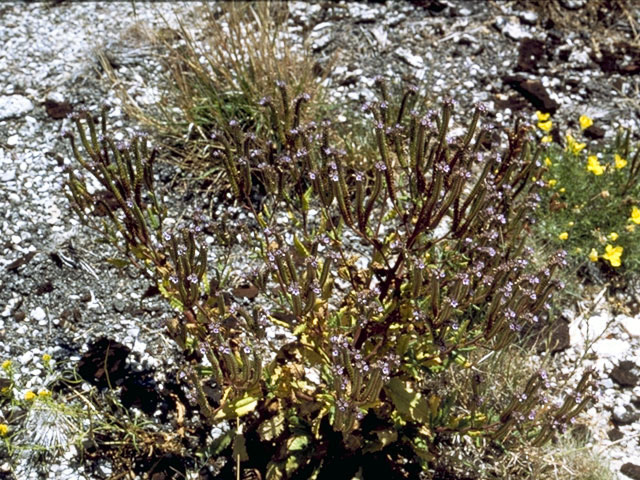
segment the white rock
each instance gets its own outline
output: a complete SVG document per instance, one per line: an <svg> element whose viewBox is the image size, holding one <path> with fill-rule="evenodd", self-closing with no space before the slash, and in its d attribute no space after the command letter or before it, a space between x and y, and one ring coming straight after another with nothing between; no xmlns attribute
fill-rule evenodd
<svg viewBox="0 0 640 480"><path fill-rule="evenodd" d="M31 111L34 107L33 103L27 98L21 95L12 95L8 96L0 96L0 121L3 120L20 117Z"/></svg>
<svg viewBox="0 0 640 480"><path fill-rule="evenodd" d="M0 181L5 182L13 181L16 177L16 173L15 169L9 169L11 170L6 170L0 177Z"/></svg>
<svg viewBox="0 0 640 480"><path fill-rule="evenodd" d="M146 344L146 343L135 340L132 350L133 351L139 353L144 353L147 345Z"/></svg>
<svg viewBox="0 0 640 480"><path fill-rule="evenodd" d="M7 140L7 145L11 147L15 147L18 144L19 140L19 136L17 135L11 135Z"/></svg>
<svg viewBox="0 0 640 480"><path fill-rule="evenodd" d="M413 54L408 48L400 47L395 50L395 54L407 63L412 66L416 68L424 68L424 62L422 58L418 56Z"/></svg>
<svg viewBox="0 0 640 480"><path fill-rule="evenodd" d="M604 339L597 342L592 346L592 350L599 356L622 357L628 353L630 346L628 342L618 339L612 338L610 339Z"/></svg>
<svg viewBox="0 0 640 480"><path fill-rule="evenodd" d="M616 322L618 322L623 329L632 337L640 337L640 317L631 317L624 315L620 315L616 317Z"/></svg>
<svg viewBox="0 0 640 480"><path fill-rule="evenodd" d="M573 320L570 325L570 337L572 346L580 346L588 341L592 341L604 333L612 319L609 314L602 312L587 319L579 317Z"/></svg>
<svg viewBox="0 0 640 480"><path fill-rule="evenodd" d="M29 363L34 357L34 353L30 350L18 357L18 361L21 365L25 365Z"/></svg>
<svg viewBox="0 0 640 480"><path fill-rule="evenodd" d="M40 307L36 307L35 309L31 311L30 316L33 320L38 321L44 320L46 317L46 312Z"/></svg>
<svg viewBox="0 0 640 480"><path fill-rule="evenodd" d="M502 30L502 33L509 38L517 41L522 39L526 37L532 36L527 32L519 25L512 22L508 22Z"/></svg>

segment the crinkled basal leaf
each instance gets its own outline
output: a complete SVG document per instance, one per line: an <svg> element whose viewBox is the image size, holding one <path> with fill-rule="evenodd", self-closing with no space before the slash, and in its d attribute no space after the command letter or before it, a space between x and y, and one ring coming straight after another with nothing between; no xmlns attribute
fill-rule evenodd
<svg viewBox="0 0 640 480"><path fill-rule="evenodd" d="M282 470L282 466L279 463L271 462L267 465L266 478L268 480L280 480L284 478L284 475Z"/></svg>
<svg viewBox="0 0 640 480"><path fill-rule="evenodd" d="M178 298L171 294L165 286L163 281L158 281L158 289L163 297L169 300L171 307L175 310L181 312L184 310L184 306L182 302Z"/></svg>
<svg viewBox="0 0 640 480"><path fill-rule="evenodd" d="M266 420L259 425L257 429L259 435L262 441L270 441L278 437L284 431L285 427L285 417L283 413L279 413L279 414L271 418Z"/></svg>
<svg viewBox="0 0 640 480"><path fill-rule="evenodd" d="M253 411L256 407L259 399L246 393L243 397L232 401L224 405L222 409L215 414L214 419L218 420L241 417Z"/></svg>
<svg viewBox="0 0 640 480"><path fill-rule="evenodd" d="M396 441L398 437L397 431L394 429L386 429L380 430L375 431L376 434L383 447L388 445Z"/></svg>
<svg viewBox="0 0 640 480"><path fill-rule="evenodd" d="M429 420L429 408L426 399L417 392L413 390L409 383L403 383L399 378L392 378L384 388L386 392L390 397L394 405L401 416L407 420L414 421L421 423L427 423Z"/></svg>
<svg viewBox="0 0 640 480"><path fill-rule="evenodd" d="M288 445L288 451L292 452L297 451L301 451L305 449L309 443L310 438L306 435L299 435L290 438L287 443Z"/></svg>

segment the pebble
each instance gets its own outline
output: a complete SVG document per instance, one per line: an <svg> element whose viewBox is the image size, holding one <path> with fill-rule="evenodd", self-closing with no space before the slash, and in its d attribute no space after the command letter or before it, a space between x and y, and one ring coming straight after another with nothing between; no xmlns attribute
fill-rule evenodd
<svg viewBox="0 0 640 480"><path fill-rule="evenodd" d="M27 98L21 95L12 95L8 96L0 96L0 121L24 116L34 108L33 103Z"/></svg>
<svg viewBox="0 0 640 480"><path fill-rule="evenodd" d="M17 135L12 135L8 137L7 141L7 145L10 147L15 147L19 142L19 136Z"/></svg>
<svg viewBox="0 0 640 480"><path fill-rule="evenodd" d="M40 307L36 307L35 309L30 312L30 317L34 320L39 322L40 321L46 319L46 313L43 308Z"/></svg>

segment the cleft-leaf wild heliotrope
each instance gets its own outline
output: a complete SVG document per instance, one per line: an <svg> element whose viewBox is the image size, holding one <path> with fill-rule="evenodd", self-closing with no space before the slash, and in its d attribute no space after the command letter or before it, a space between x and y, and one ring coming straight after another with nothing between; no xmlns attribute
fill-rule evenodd
<svg viewBox="0 0 640 480"><path fill-rule="evenodd" d="M109 139L104 118L100 136L90 116L75 120L87 160L72 141L73 154L82 169L95 177L116 200L110 203L89 192L82 177L71 170L68 184L72 205L80 217L102 233L136 265L151 274L177 313L166 329L184 354L183 369L193 403L207 424L240 417L243 426L218 440L213 451L221 451L233 438L237 454L240 436L250 463L270 478L324 478L341 467L354 472L382 468L399 477L428 470L451 436L469 436L483 442L544 444L588 403L588 374L560 408L547 401L544 376L535 373L512 397L492 402L492 387L479 359L519 341L523 329L545 320L545 305L556 287L552 274L565 260L559 253L542 266L532 264L532 253L525 245L540 186L539 153L528 144L528 127L516 125L501 151L486 151L481 106L473 112L465 135L450 136L454 102L446 101L439 112L425 109L416 89L409 88L396 104L380 80L382 101L366 104L374 143L341 140L340 131L330 123L305 119L304 106L313 99L304 94L292 98L285 83L275 85L280 98L266 98L261 102L271 120L271 128L260 132L244 131L236 121L218 127L212 138L211 161L224 168L236 202L252 217L251 234L243 238L245 255L259 255L263 264L251 280L260 292L251 305L243 304L221 280L226 275L210 266L207 248L197 224L175 231L166 230L167 211L155 193L151 166L155 157L143 138L121 146ZM108 213L100 223L91 214L100 204ZM273 340L272 330L286 331L287 342ZM206 393L212 382L222 391L219 399ZM258 185L265 196L259 205L251 200ZM452 391L446 387L455 376L464 390Z"/></svg>

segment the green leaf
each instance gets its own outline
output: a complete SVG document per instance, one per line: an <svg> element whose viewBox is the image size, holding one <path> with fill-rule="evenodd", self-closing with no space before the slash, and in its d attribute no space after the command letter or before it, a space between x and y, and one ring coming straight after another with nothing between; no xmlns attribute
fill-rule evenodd
<svg viewBox="0 0 640 480"><path fill-rule="evenodd" d="M408 382L406 384L397 378L392 378L388 384L384 387L386 392L389 396L400 415L406 420L418 422L425 425L429 419L429 409L425 398L419 393L414 390Z"/></svg>
<svg viewBox="0 0 640 480"><path fill-rule="evenodd" d="M300 435L292 437L288 440L288 450L291 452L297 451L301 451L305 449L309 443L309 437L305 435Z"/></svg>
<svg viewBox="0 0 640 480"><path fill-rule="evenodd" d="M311 185L305 192L302 197L301 202L302 203L301 208L303 212L307 212L309 209L309 205L313 189Z"/></svg>
<svg viewBox="0 0 640 480"><path fill-rule="evenodd" d="M236 433L234 437L232 451L233 449L233 457L235 461L239 456L241 461L247 461L249 458L246 448L246 445L244 435Z"/></svg>
<svg viewBox="0 0 640 480"><path fill-rule="evenodd" d="M127 260L115 258L107 258L106 261L117 268L121 269L125 268L129 265L129 261Z"/></svg>
<svg viewBox="0 0 640 480"><path fill-rule="evenodd" d="M294 246L297 252L301 257L306 258L310 256L309 252L308 251L304 245L300 241L294 233Z"/></svg>
<svg viewBox="0 0 640 480"><path fill-rule="evenodd" d="M257 429L259 435L262 441L270 441L278 437L285 429L285 417L283 413L279 413L279 414L271 418L266 420L259 425Z"/></svg>
<svg viewBox="0 0 640 480"><path fill-rule="evenodd" d="M228 403L219 411L218 411L213 419L218 420L241 417L253 411L257 406L258 402L258 398L245 393L244 396Z"/></svg>

